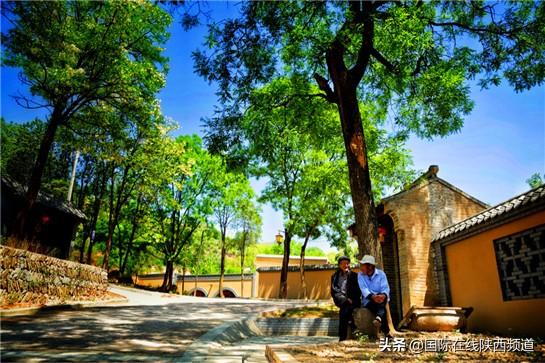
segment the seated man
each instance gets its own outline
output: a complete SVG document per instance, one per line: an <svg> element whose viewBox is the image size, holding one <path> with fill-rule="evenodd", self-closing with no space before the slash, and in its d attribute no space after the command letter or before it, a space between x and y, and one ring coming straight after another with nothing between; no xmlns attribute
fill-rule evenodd
<svg viewBox="0 0 545 363"><path fill-rule="evenodd" d="M362 306L370 310L376 317L373 323L377 328L381 326L383 334L390 337L388 324L386 316L386 304L388 301L390 290L385 273L375 266L375 257L366 254L360 262L360 266L361 272L358 273L358 282L362 295Z"/></svg>
<svg viewBox="0 0 545 363"><path fill-rule="evenodd" d="M345 256L341 256L338 260L338 270L331 276L331 292L335 305L340 308L339 315L339 340L342 341L347 339L347 331L349 325L354 331L355 327L352 314L354 309L360 306L360 302L361 292L358 285L357 274L350 270L350 259Z"/></svg>

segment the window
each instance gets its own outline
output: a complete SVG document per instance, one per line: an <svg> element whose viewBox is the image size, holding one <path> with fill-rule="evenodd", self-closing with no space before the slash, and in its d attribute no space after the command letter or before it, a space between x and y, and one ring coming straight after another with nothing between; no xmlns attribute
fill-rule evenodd
<svg viewBox="0 0 545 363"><path fill-rule="evenodd" d="M494 245L498 269L502 291L504 301L527 299L540 298L545 297L545 225L541 225L510 236L500 238L494 241Z"/></svg>

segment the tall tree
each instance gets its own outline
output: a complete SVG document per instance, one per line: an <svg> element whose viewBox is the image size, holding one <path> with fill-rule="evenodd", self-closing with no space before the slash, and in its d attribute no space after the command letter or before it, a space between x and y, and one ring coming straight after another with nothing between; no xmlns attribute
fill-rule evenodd
<svg viewBox="0 0 545 363"><path fill-rule="evenodd" d="M373 200L368 159L369 140L363 125L359 102L376 104L384 114L389 113L394 128L404 135L411 133L424 137L444 136L461 129L464 115L471 111L473 104L469 98L468 81L478 76L482 87L500 84L502 77L518 91L542 84L545 76L545 43L541 41L545 36L545 2L416 1L334 1L312 2L296 1L276 3L263 1L242 3L238 17L210 23L204 49L194 52L196 71L206 79L218 83L220 100L224 105L223 111L235 115L245 110L253 89L266 83L279 74L297 74L316 82L322 92L304 95L323 98L337 107L347 162L360 254L369 253L380 259L380 249L377 240L377 224ZM213 135L220 135L222 147L233 147L238 138L236 117L225 117L214 125ZM190 13L185 18L196 20Z"/></svg>
<svg viewBox="0 0 545 363"><path fill-rule="evenodd" d="M11 23L2 34L4 54L3 61L5 65L22 68L21 81L29 87L34 99L18 97L18 104L28 108L46 107L50 112L28 185L25 206L18 217L18 238L28 238L32 229L26 226L28 214L36 201L46 161L59 127L70 127L73 116L85 108L96 106L100 101L121 109L137 109L144 111L151 108L155 94L164 84L166 58L162 56L162 45L167 39L167 29L171 20L170 16L158 7L146 1L95 2L91 1L57 1L53 2L2 2L2 15Z"/></svg>
<svg viewBox="0 0 545 363"><path fill-rule="evenodd" d="M332 156L321 150L312 150L308 158L308 162L302 170L301 182L296 185L296 194L306 196L296 200L295 209L299 212L300 216L295 225L295 234L304 240L301 248L299 265L301 288L301 297L307 299L307 288L305 278L305 253L310 240L318 238L328 229L335 228L339 220L344 220L341 216L345 214L350 206L349 199L349 191L346 174L346 164L342 158L342 153L338 151Z"/></svg>
<svg viewBox="0 0 545 363"><path fill-rule="evenodd" d="M163 164L156 163L158 172L154 184L155 196L152 200L151 207L155 216L156 223L154 237L156 250L162 255L166 269L161 290L168 291L173 288L173 281L174 265L179 258L185 246L194 241L193 235L201 225L205 224L208 217L212 214L211 195L216 173L222 166L219 158L210 156L202 147L201 141L198 136L180 136L164 150Z"/></svg>
<svg viewBox="0 0 545 363"><path fill-rule="evenodd" d="M109 208L108 229L102 267L108 271L109 265L109 259L115 230L118 225L122 209L129 201L139 187L146 183L154 183L148 176L151 172L155 177L157 164L161 157L159 144L167 139L163 135L162 123L164 119L161 114L156 114L153 119L146 122L139 120L132 121L128 115L115 112L110 115L113 123L117 122L121 124L111 136L107 159L108 181L109 185L107 191ZM133 116L139 118L139 113Z"/></svg>
<svg viewBox="0 0 545 363"><path fill-rule="evenodd" d="M248 248L256 244L260 236L262 222L260 214L260 209L253 198L245 198L239 202L237 223L239 231L237 233L234 239L236 243L239 254L240 260L241 290L240 295L244 296L244 273L247 256L247 252Z"/></svg>
<svg viewBox="0 0 545 363"><path fill-rule="evenodd" d="M221 241L220 270L219 289L220 297L224 298L223 291L223 282L225 271L225 261L227 245L227 234L229 230L236 226L236 222L240 217L241 208L243 203L250 203L255 196L247 178L242 174L227 172L224 166L223 166L215 181L213 196L213 212L220 231Z"/></svg>
<svg viewBox="0 0 545 363"><path fill-rule="evenodd" d="M321 218L312 220L312 200L331 198L321 188L321 173L325 173L328 167L333 167L337 173L331 190L326 192L342 197L344 188L343 184L348 180L341 157L342 151L336 115L332 106L320 98L297 96L319 91L305 80L299 77L289 79L283 78L272 80L267 86L252 92L248 109L242 120L242 131L248 142L248 154L253 157L252 170L255 176L269 178L260 200L271 203L274 208L283 212L284 224L284 238L283 261L280 279L280 298L287 298L287 277L291 243L294 236L298 234L307 237L307 241L316 234L325 221ZM371 157L391 154L389 168L398 172L391 172L389 184L393 183L394 178L399 178L405 175L408 162L407 151L395 143L395 149L379 138L380 133L372 133L371 138ZM346 199L329 205L325 201L323 206L332 209L345 208L349 200ZM385 185L378 182L376 190L381 190ZM389 140L397 136L386 137L384 139ZM327 211L333 215L339 211ZM376 130L374 125L371 129Z"/></svg>

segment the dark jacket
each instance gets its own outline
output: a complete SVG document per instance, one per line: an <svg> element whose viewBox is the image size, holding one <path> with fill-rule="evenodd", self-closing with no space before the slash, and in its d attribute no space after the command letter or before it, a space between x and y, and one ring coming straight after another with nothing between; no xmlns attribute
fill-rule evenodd
<svg viewBox="0 0 545 363"><path fill-rule="evenodd" d="M361 293L358 282L357 277L357 273L350 270L348 271L347 289L346 296L341 290L338 277L341 271L339 268L331 277L331 295L333 299L336 306L340 307L346 304L348 298L352 299L352 308L360 307L361 303Z"/></svg>

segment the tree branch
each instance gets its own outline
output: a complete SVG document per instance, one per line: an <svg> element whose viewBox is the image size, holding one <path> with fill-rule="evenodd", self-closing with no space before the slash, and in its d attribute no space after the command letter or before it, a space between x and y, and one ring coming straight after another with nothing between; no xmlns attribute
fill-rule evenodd
<svg viewBox="0 0 545 363"><path fill-rule="evenodd" d="M379 51L374 48L371 48L371 55L387 68L390 72L395 73L397 73L397 70L395 66L382 55Z"/></svg>
<svg viewBox="0 0 545 363"><path fill-rule="evenodd" d="M358 52L356 63L349 72L351 77L354 84L358 84L363 77L368 66L371 54L373 50L374 26L374 21L369 13L363 22L362 43Z"/></svg>
<svg viewBox="0 0 545 363"><path fill-rule="evenodd" d="M317 73L314 73L314 77L319 87L319 89L325 92L325 99L330 102L333 103L337 103L337 98L326 79Z"/></svg>
<svg viewBox="0 0 545 363"><path fill-rule="evenodd" d="M461 28L468 31L476 33L488 33L503 36L510 36L518 32L524 28L520 27L508 30L502 30L499 26L497 31L488 27L475 27L465 24L458 22L453 21L449 22L437 22L430 19L428 24L432 26L449 27L447 26Z"/></svg>

